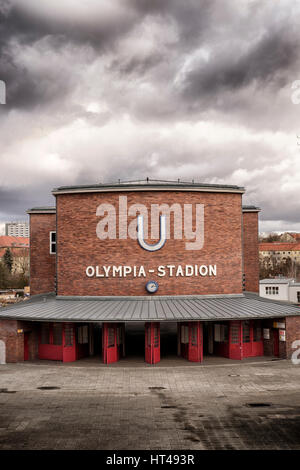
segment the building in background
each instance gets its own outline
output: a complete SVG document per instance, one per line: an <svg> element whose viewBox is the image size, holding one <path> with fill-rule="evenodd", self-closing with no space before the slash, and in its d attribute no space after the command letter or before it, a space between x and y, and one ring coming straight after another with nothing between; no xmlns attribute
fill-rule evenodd
<svg viewBox="0 0 300 470"><path fill-rule="evenodd" d="M281 301L292 302L290 303L300 304L300 283L292 278L275 278L273 279L266 279L260 280L260 296L270 299Z"/></svg>
<svg viewBox="0 0 300 470"><path fill-rule="evenodd" d="M29 238L24 237L4 236L0 236L0 260L2 260L6 250L9 248L13 258L12 272L21 273L28 273L29 269Z"/></svg>
<svg viewBox="0 0 300 470"><path fill-rule="evenodd" d="M263 242L259 244L259 252L260 260L267 263L272 264L275 262L280 263L287 260L289 258L295 262L300 263L300 241L296 242L275 242L265 243Z"/></svg>
<svg viewBox="0 0 300 470"><path fill-rule="evenodd" d="M279 240L281 242L285 242L300 243L300 233L288 232L284 232L286 233L281 234Z"/></svg>
<svg viewBox="0 0 300 470"><path fill-rule="evenodd" d="M14 222L9 222L5 224L5 235L9 236L18 237L22 237L29 238L29 223L25 221L18 221Z"/></svg>

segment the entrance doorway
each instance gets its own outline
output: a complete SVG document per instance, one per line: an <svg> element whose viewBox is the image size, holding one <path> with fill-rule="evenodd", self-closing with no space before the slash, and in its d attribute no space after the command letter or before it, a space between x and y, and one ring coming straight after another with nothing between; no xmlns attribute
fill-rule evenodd
<svg viewBox="0 0 300 470"><path fill-rule="evenodd" d="M162 359L177 358L177 322L150 322L146 323L142 322L127 322L125 326L126 358L130 360L134 360L140 362L151 361L151 356L154 361L149 363L155 363ZM152 324L152 334L151 329L150 324Z"/></svg>
<svg viewBox="0 0 300 470"><path fill-rule="evenodd" d="M125 354L125 323L103 323L102 328L102 357L105 364L116 362Z"/></svg>
<svg viewBox="0 0 300 470"><path fill-rule="evenodd" d="M180 353L182 357L192 362L202 362L203 358L203 333L202 322L198 321L192 322L184 322L180 323L178 331L178 337Z"/></svg>
<svg viewBox="0 0 300 470"><path fill-rule="evenodd" d="M147 363L154 364L160 362L160 324L157 322L152 322L148 323L145 323L145 360Z"/></svg>

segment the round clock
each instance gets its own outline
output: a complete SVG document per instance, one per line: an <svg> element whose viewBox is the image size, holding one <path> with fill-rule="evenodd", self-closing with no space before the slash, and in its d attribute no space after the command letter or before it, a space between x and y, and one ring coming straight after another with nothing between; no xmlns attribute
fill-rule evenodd
<svg viewBox="0 0 300 470"><path fill-rule="evenodd" d="M146 290L150 293L154 293L158 290L158 286L159 287L157 282L152 280L151 280L147 282L146 286Z"/></svg>

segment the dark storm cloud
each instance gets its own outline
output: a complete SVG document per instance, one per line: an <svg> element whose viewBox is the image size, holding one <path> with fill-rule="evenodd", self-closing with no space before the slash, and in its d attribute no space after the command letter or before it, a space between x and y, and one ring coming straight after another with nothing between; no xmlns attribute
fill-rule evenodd
<svg viewBox="0 0 300 470"><path fill-rule="evenodd" d="M48 186L48 194L45 193L42 186L38 184L32 187L26 187L15 189L14 188L8 189L0 188L0 223L8 221L13 217L19 219L24 219L26 215L26 210L34 206L51 205L55 205L54 197L49 194L50 190Z"/></svg>
<svg viewBox="0 0 300 470"><path fill-rule="evenodd" d="M170 21L175 22L178 28L180 36L180 45L178 42L178 47L181 49L194 46L204 34L207 30L211 29L214 18L214 15L220 6L218 1L214 0L188 0L184 1L180 0L167 0L163 1L157 0L133 0L133 4L139 13L144 16L145 15L162 16L166 22L166 27ZM220 9L227 10L225 3Z"/></svg>
<svg viewBox="0 0 300 470"><path fill-rule="evenodd" d="M7 189L0 191L0 218L20 217L29 206L54 203L50 193L53 187L66 184L81 184L101 181L150 177L160 179L194 178L199 181L245 185L250 203L262 205L264 211L261 217L267 220L285 220L288 225L299 221L300 204L295 194L300 175L298 146L291 141L298 131L299 107L292 105L290 99L290 86L299 76L298 44L300 35L297 20L297 14L286 0L274 4L273 0L103 0L53 0L47 2L32 0L2 0L0 7L0 79L7 83L7 105L0 108L1 180Z"/></svg>
<svg viewBox="0 0 300 470"><path fill-rule="evenodd" d="M7 104L9 108L29 108L55 101L59 101L73 90L74 84L69 74L61 70L56 69L43 71L38 71L18 63L14 51L18 47L34 47L39 42L44 41L43 52L47 57L47 51L59 50L70 43L74 48L86 45L96 50L98 54L103 52L132 27L136 19L135 13L128 7L126 16L123 12L113 21L104 22L100 25L91 15L91 21L82 23L72 17L72 12L68 15L60 17L48 17L45 12L33 11L24 3L6 1L7 7L0 11L0 67L1 79L7 83Z"/></svg>
<svg viewBox="0 0 300 470"><path fill-rule="evenodd" d="M273 33L269 32L248 51L233 51L221 49L214 54L209 62L201 65L188 73L182 86L184 96L189 99L195 100L199 99L203 101L207 98L211 99L213 96L212 106L216 105L218 94L225 92L235 92L240 89L248 86L255 82L257 87L273 86L276 89L284 87L290 79L289 72L290 67L296 65L298 61L299 55L295 43L298 41L296 36L290 35L283 31L277 31Z"/></svg>
<svg viewBox="0 0 300 470"><path fill-rule="evenodd" d="M10 7L1 13L0 20L0 32L3 43L11 38L17 38L21 40L23 44L33 43L41 38L49 36L56 37L56 46L69 42L80 43L78 44L87 43L98 49L103 49L110 40L114 40L129 30L136 20L136 16L132 11L130 7L130 2L127 3L127 14L121 13L117 15L114 21L100 23L93 19L92 11L89 22L80 21L74 16L73 12L69 10L68 15L63 15L51 16L47 16L47 11L37 8L33 10L26 2L11 2L7 2Z"/></svg>

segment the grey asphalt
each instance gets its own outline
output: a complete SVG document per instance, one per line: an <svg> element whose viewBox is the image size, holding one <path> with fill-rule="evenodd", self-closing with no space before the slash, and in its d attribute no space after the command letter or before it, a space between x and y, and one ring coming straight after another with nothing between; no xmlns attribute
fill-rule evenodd
<svg viewBox="0 0 300 470"><path fill-rule="evenodd" d="M132 358L114 367L101 365L99 359L84 360L69 364L45 362L0 365L0 449L105 449L109 450L142 449L158 450L167 449L300 449L300 367L286 360L272 361L261 358L240 362L217 358L207 359L200 365L193 365L174 358L164 358L158 367L146 365Z"/></svg>

